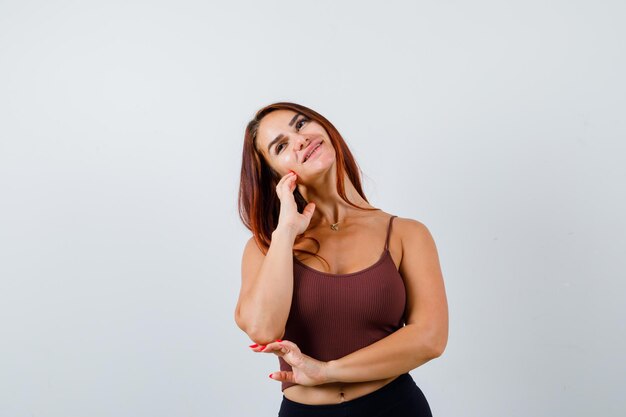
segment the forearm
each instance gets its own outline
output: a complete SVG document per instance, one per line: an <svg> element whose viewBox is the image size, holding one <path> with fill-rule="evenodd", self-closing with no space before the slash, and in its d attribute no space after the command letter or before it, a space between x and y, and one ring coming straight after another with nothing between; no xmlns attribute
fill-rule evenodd
<svg viewBox="0 0 626 417"><path fill-rule="evenodd" d="M327 370L328 382L358 382L384 379L405 373L441 355L441 350L435 347L434 339L428 332L420 330L416 325L407 325L388 336L368 346L339 359L328 362Z"/></svg>
<svg viewBox="0 0 626 417"><path fill-rule="evenodd" d="M280 337L283 333L290 309L293 290L293 254L292 250L296 234L286 229L277 229L272 234L272 240L262 265L250 289L242 300L239 313L243 329L256 343L266 344Z"/></svg>

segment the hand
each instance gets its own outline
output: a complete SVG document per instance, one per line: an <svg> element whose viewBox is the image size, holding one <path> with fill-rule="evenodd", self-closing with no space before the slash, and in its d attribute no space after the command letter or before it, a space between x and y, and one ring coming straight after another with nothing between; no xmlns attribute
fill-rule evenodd
<svg viewBox="0 0 626 417"><path fill-rule="evenodd" d="M297 174L291 171L280 179L276 187L276 191L280 201L279 226L285 226L295 231L297 235L304 233L308 227L315 208L315 203L311 202L307 204L302 213L298 213L297 205L293 193L296 187Z"/></svg>
<svg viewBox="0 0 626 417"><path fill-rule="evenodd" d="M295 343L285 340L281 340L270 343L265 346L259 345L253 345L249 346L256 352L271 353L284 359L292 367L292 371L279 371L271 373L269 377L279 382L285 381L306 386L313 386L323 384L329 382L327 375L328 363L317 360L302 353Z"/></svg>

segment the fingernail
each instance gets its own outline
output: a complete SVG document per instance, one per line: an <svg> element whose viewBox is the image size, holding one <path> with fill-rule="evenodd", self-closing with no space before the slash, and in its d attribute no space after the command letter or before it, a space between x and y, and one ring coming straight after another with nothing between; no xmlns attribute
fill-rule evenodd
<svg viewBox="0 0 626 417"><path fill-rule="evenodd" d="M263 346L261 350L262 351L267 347L265 346Z"/></svg>
<svg viewBox="0 0 626 417"><path fill-rule="evenodd" d="M256 344L249 345L250 348L253 348L258 347L258 344L254 343Z"/></svg>
<svg viewBox="0 0 626 417"><path fill-rule="evenodd" d="M281 339L277 339L276 342L282 342L282 340Z"/></svg>
<svg viewBox="0 0 626 417"><path fill-rule="evenodd" d="M270 378L274 379L272 377L273 373L270 373L269 375L269 379Z"/></svg>

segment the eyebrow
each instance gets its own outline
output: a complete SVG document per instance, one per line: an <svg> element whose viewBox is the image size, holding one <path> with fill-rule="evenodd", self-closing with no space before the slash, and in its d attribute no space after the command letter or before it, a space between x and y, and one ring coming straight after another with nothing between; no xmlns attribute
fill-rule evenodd
<svg viewBox="0 0 626 417"><path fill-rule="evenodd" d="M283 134L279 134L277 137L270 142L267 148L268 152L269 153L272 146L277 142L283 138L284 136ZM304 115L301 113L296 113L289 123L289 126L292 126L294 124L298 117Z"/></svg>

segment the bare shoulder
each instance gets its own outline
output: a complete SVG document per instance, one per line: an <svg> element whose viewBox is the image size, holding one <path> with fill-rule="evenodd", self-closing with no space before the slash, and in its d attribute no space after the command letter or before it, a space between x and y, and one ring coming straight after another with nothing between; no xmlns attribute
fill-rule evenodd
<svg viewBox="0 0 626 417"><path fill-rule="evenodd" d="M248 254L252 254L256 253L260 255L265 256L261 250L253 236L250 236L250 237L246 242L244 246L244 255Z"/></svg>
<svg viewBox="0 0 626 417"><path fill-rule="evenodd" d="M260 248L252 235L246 242L243 250L242 261L242 270L249 269L255 269L254 267L259 265L265 257L265 255Z"/></svg>
<svg viewBox="0 0 626 417"><path fill-rule="evenodd" d="M420 241L423 243L432 240L432 236L427 226L423 223L415 219L398 217L394 219L394 229L401 239L404 247L404 242L411 244L419 243Z"/></svg>
<svg viewBox="0 0 626 417"><path fill-rule="evenodd" d="M407 261L425 256L437 256L437 251L434 239L428 227L422 222L414 219L397 217L394 221L394 229L398 236L401 244L402 252L402 264L406 264Z"/></svg>

